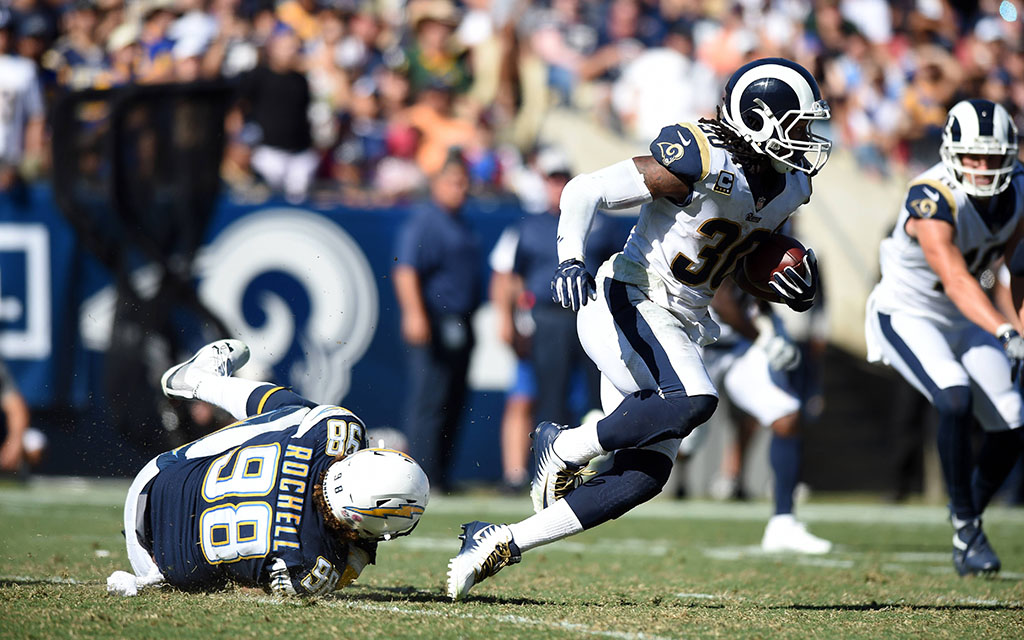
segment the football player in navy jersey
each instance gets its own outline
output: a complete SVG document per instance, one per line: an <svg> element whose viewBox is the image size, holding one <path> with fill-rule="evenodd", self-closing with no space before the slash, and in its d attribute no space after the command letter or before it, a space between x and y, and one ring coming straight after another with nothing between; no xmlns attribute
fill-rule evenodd
<svg viewBox="0 0 1024 640"><path fill-rule="evenodd" d="M929 400L938 412L937 442L940 460L950 499L954 567L960 575L994 573L1000 569L1000 562L982 530L981 514L1013 466L1024 438L1024 403L1021 396L1024 343L1010 319L997 310L979 284L978 276L1002 255L1009 267L1015 308L1020 311L1024 270L1024 175L1018 161L1018 132L1006 108L989 100L961 100L949 110L940 148L941 161L911 181L893 233L880 244L881 280L869 297L866 321L868 360L889 364ZM975 417L986 432L975 464L969 437Z"/></svg>
<svg viewBox="0 0 1024 640"><path fill-rule="evenodd" d="M398 451L366 448L365 426L359 418L341 406L317 405L280 386L231 377L249 358L248 346L238 340L220 340L201 348L193 358L166 371L161 383L167 397L202 400L224 408L239 422L152 459L133 481L125 503L124 524L128 555L134 573L116 572L108 580L108 592L134 596L139 588L164 583L186 590L217 589L230 582L262 587L276 594L308 596L324 595L353 581L374 558L378 541L408 534L417 524L427 504L430 484L415 460Z"/></svg>
<svg viewBox="0 0 1024 640"><path fill-rule="evenodd" d="M777 229L811 196L810 179L826 164L831 142L810 132L812 123L831 117L813 75L798 64L778 57L752 61L736 71L727 83L717 119L667 125L650 146L650 155L632 158L572 179L562 193L557 239L558 266L551 284L554 299L578 313L577 330L581 344L602 373L602 403L606 416L572 428L545 422L534 430L535 469L531 486L536 516L508 526L474 521L463 526L461 552L449 562L448 593L454 599L463 598L474 585L520 559L522 552L592 528L621 515L658 494L668 478L681 439L710 418L717 406L718 394L701 359L700 347L716 340L718 327L708 313L709 302L724 279L734 274L737 262ZM623 250L604 262L595 280L584 261L587 237L597 209L623 209L642 206L639 218ZM801 273L791 267L775 276L773 298L801 311L811 307L817 287L816 262L809 250ZM614 452L610 469L583 484L590 460Z"/></svg>

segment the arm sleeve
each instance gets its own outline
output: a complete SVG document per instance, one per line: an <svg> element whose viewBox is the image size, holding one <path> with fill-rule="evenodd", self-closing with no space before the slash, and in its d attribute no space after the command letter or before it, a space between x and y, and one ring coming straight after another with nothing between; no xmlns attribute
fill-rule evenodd
<svg viewBox="0 0 1024 640"><path fill-rule="evenodd" d="M584 260L586 241L597 209L626 209L652 201L651 194L633 160L628 159L591 173L578 175L567 184L561 196L557 238L558 260L562 262L572 259Z"/></svg>

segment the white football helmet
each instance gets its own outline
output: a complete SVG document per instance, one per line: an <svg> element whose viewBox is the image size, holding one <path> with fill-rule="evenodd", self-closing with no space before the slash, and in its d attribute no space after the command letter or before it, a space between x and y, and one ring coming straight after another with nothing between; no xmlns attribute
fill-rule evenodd
<svg viewBox="0 0 1024 640"><path fill-rule="evenodd" d="M417 524L427 505L429 497L429 482L423 470L410 456L394 450L371 448L358 451L328 466L323 485L324 497L333 514L342 522L354 529L362 539L386 540L403 535L408 535Z"/></svg>
<svg viewBox="0 0 1024 640"><path fill-rule="evenodd" d="M970 195L978 197L992 197L1002 192L1009 186L1018 152L1018 131L1010 115L1002 105L983 99L972 99L959 102L950 109L943 132L940 154L943 163L950 176ZM962 162L962 154L1003 156L998 168L993 169L965 168ZM978 184L977 177L991 177L989 184Z"/></svg>
<svg viewBox="0 0 1024 640"><path fill-rule="evenodd" d="M796 170L815 175L827 161L832 144L828 139L811 133L811 123L816 120L829 120L831 111L821 96L819 87L813 76L800 65L784 58L764 58L747 63L733 74L726 85L723 100L719 115L721 122L740 136L758 153L769 156L778 172Z"/></svg>

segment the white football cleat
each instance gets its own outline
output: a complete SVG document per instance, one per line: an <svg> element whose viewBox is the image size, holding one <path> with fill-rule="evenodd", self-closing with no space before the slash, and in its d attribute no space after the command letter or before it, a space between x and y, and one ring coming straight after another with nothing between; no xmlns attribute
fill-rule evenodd
<svg viewBox="0 0 1024 640"><path fill-rule="evenodd" d="M831 551L832 543L808 532L805 524L796 520L792 514L774 515L767 524L761 543L762 550L766 552L789 552L816 555L825 554Z"/></svg>
<svg viewBox="0 0 1024 640"><path fill-rule="evenodd" d="M168 369L161 378L161 386L164 394L168 397L191 399L196 398L196 391L203 376L229 377L249 360L250 352L246 344L236 339L224 339L210 343L199 349L193 357Z"/></svg>
<svg viewBox="0 0 1024 640"><path fill-rule="evenodd" d="M447 594L454 600L461 600L474 585L495 574L503 568L521 561L521 552L513 540L510 528L506 524L499 525L478 521L462 524L463 533L458 537L463 541L459 553L448 562Z"/></svg>

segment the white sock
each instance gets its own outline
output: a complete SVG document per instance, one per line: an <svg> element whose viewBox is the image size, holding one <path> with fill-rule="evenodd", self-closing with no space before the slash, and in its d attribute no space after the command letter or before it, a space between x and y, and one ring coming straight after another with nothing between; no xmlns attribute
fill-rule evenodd
<svg viewBox="0 0 1024 640"><path fill-rule="evenodd" d="M581 532L583 528L575 514L565 500L558 500L552 505L538 513L520 522L509 526L514 540L521 552L571 536Z"/></svg>
<svg viewBox="0 0 1024 640"><path fill-rule="evenodd" d="M578 427L562 431L555 440L552 446L555 454L565 462L580 465L584 465L594 458L607 453L600 445L597 433L597 419L585 423Z"/></svg>
<svg viewBox="0 0 1024 640"><path fill-rule="evenodd" d="M222 408L238 420L248 417L246 410L247 401L254 390L261 386L271 384L263 381L254 381L245 379L212 375L203 375L195 387L196 399L204 401Z"/></svg>

